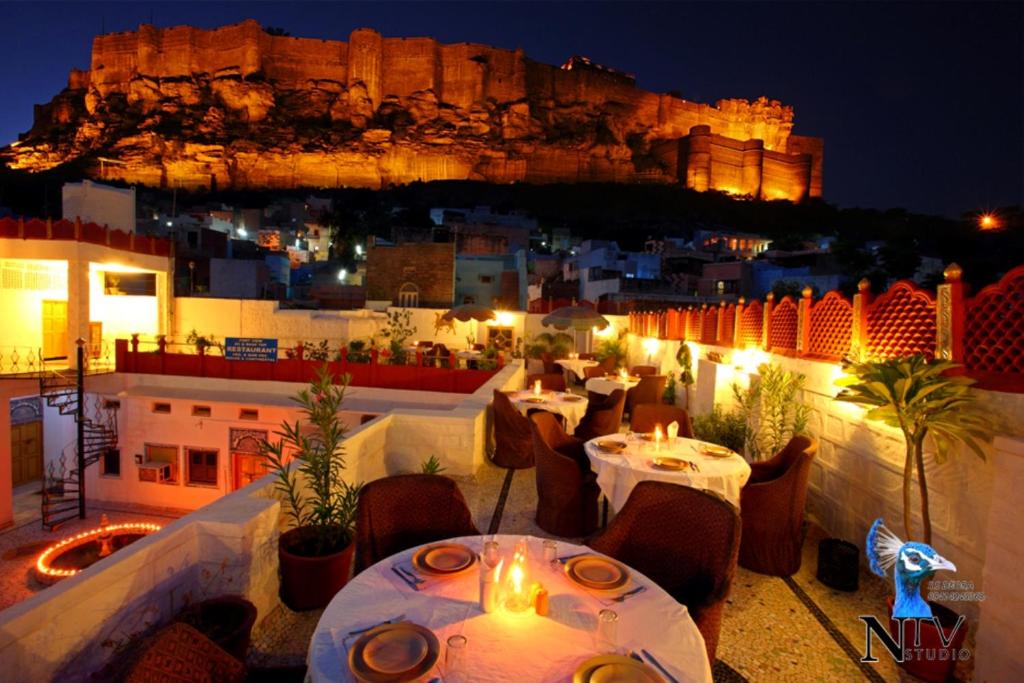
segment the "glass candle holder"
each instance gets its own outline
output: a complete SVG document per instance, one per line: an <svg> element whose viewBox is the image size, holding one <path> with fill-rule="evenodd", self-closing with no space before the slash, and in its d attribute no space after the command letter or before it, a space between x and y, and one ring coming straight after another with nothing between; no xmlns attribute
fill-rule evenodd
<svg viewBox="0 0 1024 683"><path fill-rule="evenodd" d="M550 539L543 540L543 558L546 563L553 564L557 561L557 542Z"/></svg>
<svg viewBox="0 0 1024 683"><path fill-rule="evenodd" d="M457 634L449 637L446 642L447 645L445 655L445 672L448 677L459 680L463 680L465 671L465 660L468 643L467 637Z"/></svg>
<svg viewBox="0 0 1024 683"><path fill-rule="evenodd" d="M602 609L598 615L596 639L599 652L604 653L614 653L617 649L617 638L618 614L614 611L610 609Z"/></svg>
<svg viewBox="0 0 1024 683"><path fill-rule="evenodd" d="M500 559L500 547L497 541L492 540L490 541L485 541L483 545L482 559L487 566L491 568L496 567Z"/></svg>
<svg viewBox="0 0 1024 683"><path fill-rule="evenodd" d="M506 609L511 612L522 612L532 607L531 584L528 576L526 558L525 554L517 551L513 556L512 561L507 570L504 585L504 604Z"/></svg>

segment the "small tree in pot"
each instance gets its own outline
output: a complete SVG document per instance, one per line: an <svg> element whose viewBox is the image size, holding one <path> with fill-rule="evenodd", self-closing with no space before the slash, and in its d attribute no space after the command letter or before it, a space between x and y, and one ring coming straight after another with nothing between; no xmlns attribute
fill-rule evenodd
<svg viewBox="0 0 1024 683"><path fill-rule="evenodd" d="M345 467L342 444L347 427L338 418L349 379L346 374L341 385L335 385L328 367L323 366L308 389L303 389L293 399L300 407L308 426L304 428L303 421L283 422L276 441L263 441L261 450L277 479L276 488L282 495L294 528L282 534L278 543L281 568L281 596L286 605L296 610L314 609L325 606L347 581L354 546L352 542L356 511L361 483L351 483L342 478Z"/></svg>

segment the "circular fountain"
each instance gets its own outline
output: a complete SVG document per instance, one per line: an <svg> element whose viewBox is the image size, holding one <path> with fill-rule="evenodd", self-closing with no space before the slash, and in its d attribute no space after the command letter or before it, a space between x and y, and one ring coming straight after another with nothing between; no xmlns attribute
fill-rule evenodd
<svg viewBox="0 0 1024 683"><path fill-rule="evenodd" d="M145 536L160 530L160 525L149 523L132 523L110 524L105 513L101 518L99 527L68 537L50 546L38 557L35 567L35 576L40 582L48 585L60 580L74 575L103 558Z"/></svg>

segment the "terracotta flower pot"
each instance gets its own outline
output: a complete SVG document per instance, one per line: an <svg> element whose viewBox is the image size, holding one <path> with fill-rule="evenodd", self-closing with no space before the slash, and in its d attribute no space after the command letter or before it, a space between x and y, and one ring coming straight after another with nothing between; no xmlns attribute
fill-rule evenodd
<svg viewBox="0 0 1024 683"><path fill-rule="evenodd" d="M302 552L302 547L313 533L309 527L300 527L283 533L279 541L279 555L281 582L281 600L294 611L304 611L325 607L339 590L347 583L355 544L350 542L345 548L327 555L311 556Z"/></svg>
<svg viewBox="0 0 1024 683"><path fill-rule="evenodd" d="M193 626L238 660L244 662L251 638L251 632L257 617L257 609L251 602L239 596L227 595L205 600L185 608L179 616L178 620Z"/></svg>
<svg viewBox="0 0 1024 683"><path fill-rule="evenodd" d="M960 626L947 649L942 646L939 632L932 621L922 621L919 626L920 632L920 649L925 653L933 653L930 658L922 655L920 659L908 660L900 665L906 672L923 680L935 683L943 683L951 678L956 661L957 654L963 646L968 630L966 622ZM940 604L928 601L934 616L938 617L946 640L950 638L958 620L958 614ZM903 624L904 634L904 649L918 649L914 647L915 626L911 620L905 620ZM895 597L890 595L887 599L889 614L889 633L899 641L899 622L891 618Z"/></svg>

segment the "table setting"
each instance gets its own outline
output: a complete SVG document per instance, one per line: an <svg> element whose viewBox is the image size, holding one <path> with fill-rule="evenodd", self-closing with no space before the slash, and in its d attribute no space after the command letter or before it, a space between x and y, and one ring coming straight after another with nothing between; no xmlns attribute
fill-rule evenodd
<svg viewBox="0 0 1024 683"><path fill-rule="evenodd" d="M687 610L646 577L622 563L581 545L527 536L497 535L465 537L419 546L385 559L354 577L326 608L310 643L307 681L461 683L472 681L522 683L656 683L711 682L711 673L702 638Z"/></svg>
<svg viewBox="0 0 1024 683"><path fill-rule="evenodd" d="M628 390L638 385L641 379L639 376L635 376L629 375L625 369L621 369L618 373L610 374L600 377L593 377L587 380L585 384L585 390L607 395L618 389Z"/></svg>
<svg viewBox="0 0 1024 683"><path fill-rule="evenodd" d="M570 392L560 392L542 389L538 380L531 389L505 392L512 403L520 413L526 416L530 410L544 410L561 416L565 419L566 431L571 435L586 413L588 401L585 397L579 396Z"/></svg>
<svg viewBox="0 0 1024 683"><path fill-rule="evenodd" d="M585 369L597 366L599 362L595 360L584 359L580 359L578 353L571 353L568 358L556 360L556 364L560 365L565 370L572 373L579 379L583 379L585 374Z"/></svg>
<svg viewBox="0 0 1024 683"><path fill-rule="evenodd" d="M740 491L750 476L750 466L740 455L720 445L678 436L678 425L671 423L663 433L659 424L652 433L619 433L597 438L587 442L584 447L602 493L615 510L620 510L639 481L653 480L679 484L712 491L739 508Z"/></svg>

